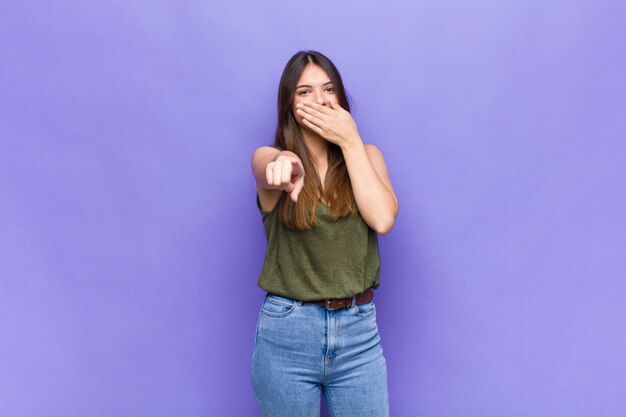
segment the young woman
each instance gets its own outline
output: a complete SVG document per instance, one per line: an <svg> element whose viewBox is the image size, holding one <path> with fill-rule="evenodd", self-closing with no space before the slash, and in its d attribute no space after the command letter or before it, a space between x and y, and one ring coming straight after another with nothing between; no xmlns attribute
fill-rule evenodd
<svg viewBox="0 0 626 417"><path fill-rule="evenodd" d="M388 416L387 370L376 321L373 291L380 285L380 266L377 235L387 233L392 227L398 211L398 204L381 151L373 145L363 144L351 115L348 101L339 72L327 57L315 51L300 51L289 60L281 77L278 94L278 124L273 147L264 146L255 150L251 161L257 185L257 202L264 223L268 245L258 285L267 292L258 320L251 370L251 379L261 414L270 417L318 417L320 412L320 390L322 390L331 415L345 417Z"/></svg>

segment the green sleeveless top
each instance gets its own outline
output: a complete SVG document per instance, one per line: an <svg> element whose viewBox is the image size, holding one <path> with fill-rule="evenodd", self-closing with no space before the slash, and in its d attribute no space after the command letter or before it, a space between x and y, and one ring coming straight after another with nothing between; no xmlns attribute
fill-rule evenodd
<svg viewBox="0 0 626 417"><path fill-rule="evenodd" d="M329 207L319 200L317 208L318 224L308 231L290 231L283 226L278 217L279 201L271 212L263 211L257 193L257 206L261 212L267 239L267 248L263 267L258 280L258 286L269 292L304 301L350 297L371 287L377 289L380 284L380 263L377 233L365 223L360 215L344 217L333 222L328 221Z"/></svg>

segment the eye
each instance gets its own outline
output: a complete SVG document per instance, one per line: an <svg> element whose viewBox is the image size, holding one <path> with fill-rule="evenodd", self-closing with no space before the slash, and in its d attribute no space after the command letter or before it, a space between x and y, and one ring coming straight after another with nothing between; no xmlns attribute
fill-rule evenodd
<svg viewBox="0 0 626 417"><path fill-rule="evenodd" d="M308 93L308 90L302 90L297 93L299 95L305 95L303 94Z"/></svg>
<svg viewBox="0 0 626 417"><path fill-rule="evenodd" d="M335 89L332 87L328 87L326 90L326 91L331 92L335 92Z"/></svg>

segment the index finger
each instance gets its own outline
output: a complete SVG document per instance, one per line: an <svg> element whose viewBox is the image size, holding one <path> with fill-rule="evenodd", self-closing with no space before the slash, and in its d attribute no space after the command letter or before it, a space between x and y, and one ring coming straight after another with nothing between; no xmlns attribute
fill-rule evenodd
<svg viewBox="0 0 626 417"><path fill-rule="evenodd" d="M304 105L308 105L314 109L322 113L327 114L331 114L334 110L332 109L314 102L306 103L305 101Z"/></svg>

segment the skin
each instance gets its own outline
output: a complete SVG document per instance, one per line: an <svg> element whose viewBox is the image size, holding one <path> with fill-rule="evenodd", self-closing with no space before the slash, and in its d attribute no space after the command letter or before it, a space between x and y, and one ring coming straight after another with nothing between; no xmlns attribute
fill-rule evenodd
<svg viewBox="0 0 626 417"><path fill-rule="evenodd" d="M297 84L292 110L300 126L306 146L313 154L319 177L324 180L327 169L328 141L338 145L342 150L351 182L356 203L360 213L366 223L379 234L384 234L391 230L395 221L399 207L382 153L376 146L363 143L353 119L349 112L340 107L328 74L318 65L308 63ZM255 149L252 159L252 168L255 176L262 209L268 211L274 207L283 191L289 193L292 200L296 202L303 185L305 173L300 160L294 153L287 151L278 152L275 148L265 146Z"/></svg>

